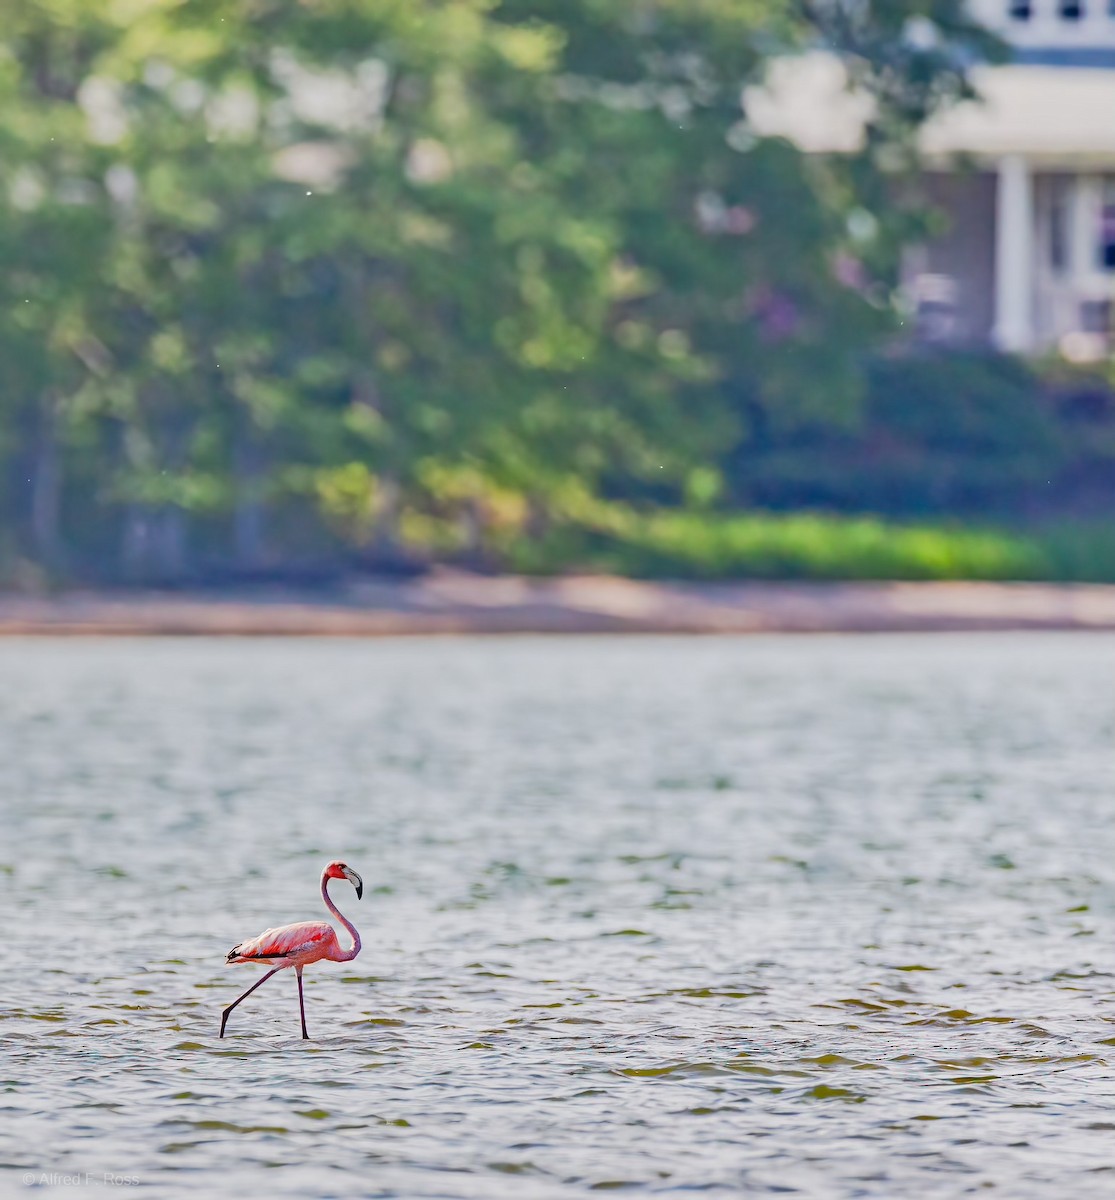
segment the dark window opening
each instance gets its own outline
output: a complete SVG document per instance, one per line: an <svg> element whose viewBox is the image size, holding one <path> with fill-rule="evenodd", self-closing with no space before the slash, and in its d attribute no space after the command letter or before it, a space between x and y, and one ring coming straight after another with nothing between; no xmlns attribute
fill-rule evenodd
<svg viewBox="0 0 1115 1200"><path fill-rule="evenodd" d="M1100 238L1100 262L1103 269L1110 272L1115 272L1115 203L1107 203L1102 207Z"/></svg>
<svg viewBox="0 0 1115 1200"><path fill-rule="evenodd" d="M1085 6L1082 0L1062 0L1060 7L1060 14L1062 19L1075 21L1083 19L1085 12Z"/></svg>
<svg viewBox="0 0 1115 1200"><path fill-rule="evenodd" d="M1050 204L1048 234L1049 265L1053 273L1057 275L1064 274L1068 266L1069 252L1069 218L1067 189L1062 181L1058 180L1054 183Z"/></svg>
<svg viewBox="0 0 1115 1200"><path fill-rule="evenodd" d="M1033 14L1032 4L1027 0L1011 0L1009 7L1009 15L1013 20L1020 21L1029 21ZM1115 0L1110 0L1111 4L1115 5Z"/></svg>

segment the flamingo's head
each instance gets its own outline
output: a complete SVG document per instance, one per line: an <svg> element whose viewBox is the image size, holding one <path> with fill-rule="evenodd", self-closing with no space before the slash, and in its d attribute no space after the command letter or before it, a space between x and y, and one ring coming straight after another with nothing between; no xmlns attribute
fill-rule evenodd
<svg viewBox="0 0 1115 1200"><path fill-rule="evenodd" d="M327 865L324 872L324 878L330 878L345 879L354 886L358 898L362 898L363 882L359 874L342 862L334 861Z"/></svg>

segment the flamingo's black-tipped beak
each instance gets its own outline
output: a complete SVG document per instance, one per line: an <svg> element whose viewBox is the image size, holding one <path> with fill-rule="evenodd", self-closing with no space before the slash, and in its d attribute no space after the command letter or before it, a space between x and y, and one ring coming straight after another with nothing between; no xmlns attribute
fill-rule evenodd
<svg viewBox="0 0 1115 1200"><path fill-rule="evenodd" d="M344 876L355 888L358 899L362 898L363 888L363 881L357 872L348 867L344 867Z"/></svg>

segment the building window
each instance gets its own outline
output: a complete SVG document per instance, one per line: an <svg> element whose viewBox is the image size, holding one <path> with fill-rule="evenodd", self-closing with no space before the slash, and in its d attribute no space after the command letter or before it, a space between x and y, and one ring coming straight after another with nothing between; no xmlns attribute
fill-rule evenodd
<svg viewBox="0 0 1115 1200"><path fill-rule="evenodd" d="M956 334L957 308L957 283L953 277L941 274L922 273L913 282L913 291L916 337L925 342L946 342L954 339Z"/></svg>
<svg viewBox="0 0 1115 1200"><path fill-rule="evenodd" d="M1092 335L1108 335L1111 331L1112 305L1110 301L1105 300L1101 301L1093 300L1082 303L1080 313L1081 328L1084 333Z"/></svg>
<svg viewBox="0 0 1115 1200"><path fill-rule="evenodd" d="M1115 202L1109 200L1102 205L1101 216L1099 256L1101 268L1106 272L1115 273Z"/></svg>
<svg viewBox="0 0 1115 1200"><path fill-rule="evenodd" d="M1085 6L1082 0L1061 0L1060 7L1060 17L1065 20L1078 21L1084 18L1085 12Z"/></svg>
<svg viewBox="0 0 1115 1200"><path fill-rule="evenodd" d="M1030 20L1033 14L1033 8L1030 0L1010 0L1008 7L1009 11L1009 15L1012 20L1023 22ZM1115 4L1115 0L1110 0L1111 4Z"/></svg>
<svg viewBox="0 0 1115 1200"><path fill-rule="evenodd" d="M1068 271L1070 258L1071 198L1069 180L1063 176L1055 176L1050 179L1048 196L1047 243L1048 262L1051 273L1056 276L1062 276Z"/></svg>

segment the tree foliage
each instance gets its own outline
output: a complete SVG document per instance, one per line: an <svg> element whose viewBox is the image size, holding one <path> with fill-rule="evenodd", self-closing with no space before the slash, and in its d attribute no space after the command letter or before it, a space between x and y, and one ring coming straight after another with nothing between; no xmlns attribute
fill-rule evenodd
<svg viewBox="0 0 1115 1200"><path fill-rule="evenodd" d="M748 437L756 416L778 428L857 419L864 351L890 329L896 253L912 217L888 198L912 127L964 90L963 57L984 47L957 0L802 5L754 0L235 0L0 0L0 382L3 552L60 572L141 577L324 560L348 551L385 557L407 547L476 552L567 517L602 496L708 503L718 493L727 450ZM751 130L740 97L773 57L824 39L844 53L879 105L863 154L838 162L818 162Z"/></svg>

